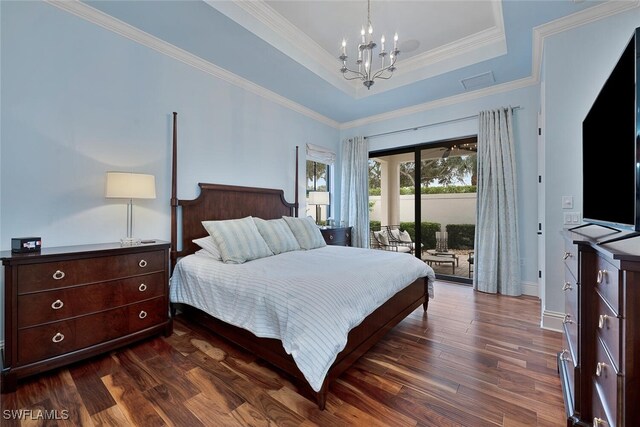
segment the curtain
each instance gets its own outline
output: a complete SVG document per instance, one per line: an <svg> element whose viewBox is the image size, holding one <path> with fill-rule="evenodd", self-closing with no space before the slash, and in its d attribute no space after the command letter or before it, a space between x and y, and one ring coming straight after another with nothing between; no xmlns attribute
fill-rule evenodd
<svg viewBox="0 0 640 427"><path fill-rule="evenodd" d="M341 220L353 227L352 234L352 246L364 248L369 248L369 241L368 170L368 141L363 137L354 137L343 142L342 163Z"/></svg>
<svg viewBox="0 0 640 427"><path fill-rule="evenodd" d="M509 107L490 111L483 111L479 115L477 190L477 221L475 235L475 265L473 281L475 289L485 292L516 296L522 294L519 261L519 244L517 224L517 195L513 127L513 109Z"/></svg>

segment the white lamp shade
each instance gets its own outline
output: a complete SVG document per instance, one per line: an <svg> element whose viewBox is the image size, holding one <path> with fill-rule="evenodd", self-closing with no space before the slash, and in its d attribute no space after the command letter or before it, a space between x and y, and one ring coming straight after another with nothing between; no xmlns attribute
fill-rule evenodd
<svg viewBox="0 0 640 427"><path fill-rule="evenodd" d="M141 199L156 199L155 180L154 175L122 172L107 172L106 179L106 185L105 198L112 198Z"/></svg>
<svg viewBox="0 0 640 427"><path fill-rule="evenodd" d="M330 205L329 200L330 202L329 196L329 192L315 191L310 191L309 194L309 199L308 203L312 205Z"/></svg>

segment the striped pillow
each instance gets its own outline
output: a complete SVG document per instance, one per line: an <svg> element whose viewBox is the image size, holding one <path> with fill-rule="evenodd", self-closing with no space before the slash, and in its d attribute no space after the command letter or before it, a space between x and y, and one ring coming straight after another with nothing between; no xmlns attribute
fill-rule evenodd
<svg viewBox="0 0 640 427"><path fill-rule="evenodd" d="M219 249L223 263L240 264L250 260L261 258L273 255L271 251L255 225L251 216L241 219L217 221L202 221L203 226L211 236Z"/></svg>
<svg viewBox="0 0 640 427"><path fill-rule="evenodd" d="M320 230L311 217L300 218L283 216L283 217L299 244L301 248L307 250L326 246L326 242L322 236Z"/></svg>
<svg viewBox="0 0 640 427"><path fill-rule="evenodd" d="M278 254L290 251L300 250L300 246L298 242L286 222L282 219L266 220L254 217L253 219L260 233L273 253L277 255Z"/></svg>

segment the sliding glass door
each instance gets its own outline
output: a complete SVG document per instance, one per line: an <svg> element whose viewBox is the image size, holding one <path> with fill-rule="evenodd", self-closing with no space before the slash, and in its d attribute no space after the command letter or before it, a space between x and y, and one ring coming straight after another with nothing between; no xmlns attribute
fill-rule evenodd
<svg viewBox="0 0 640 427"><path fill-rule="evenodd" d="M385 238L379 239L376 232L398 228L405 238L410 235L412 253L431 265L439 278L471 284L471 274L473 270L476 200L476 136L463 138L370 154L370 209L372 246L395 250L393 246L387 248Z"/></svg>

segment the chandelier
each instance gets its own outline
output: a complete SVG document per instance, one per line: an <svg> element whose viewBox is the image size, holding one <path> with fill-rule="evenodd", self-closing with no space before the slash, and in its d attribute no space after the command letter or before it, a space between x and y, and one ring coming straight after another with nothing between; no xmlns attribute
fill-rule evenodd
<svg viewBox="0 0 640 427"><path fill-rule="evenodd" d="M347 68L346 39L343 38L342 43L341 55L338 57L343 64L340 70L346 80L361 79L368 90L373 85L376 78L385 79L391 78L392 74L396 69L395 65L397 57L400 52L397 47L398 36L395 32L393 43L393 48L390 52L385 51L385 37L383 34L380 39L381 47L379 55L381 67L374 72L373 55L373 50L377 45L373 40L373 29L370 18L370 0L368 0L367 17L368 30L366 33L364 25L361 30L361 43L357 45L358 53L358 57L355 63L358 67L357 71Z"/></svg>

